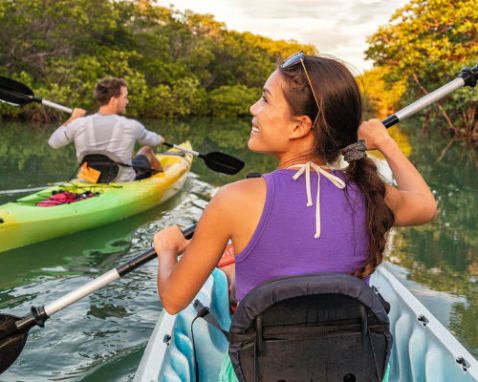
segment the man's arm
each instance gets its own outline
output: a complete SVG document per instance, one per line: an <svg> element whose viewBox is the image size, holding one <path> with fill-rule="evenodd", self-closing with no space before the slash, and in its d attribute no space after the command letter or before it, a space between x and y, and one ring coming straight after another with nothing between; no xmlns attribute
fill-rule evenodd
<svg viewBox="0 0 478 382"><path fill-rule="evenodd" d="M75 108L72 113L70 117L66 122L56 129L50 137L48 141L49 146L55 149L62 147L71 142L71 135L68 134L67 131L68 130L66 126L76 119L85 116L86 112L84 109Z"/></svg>
<svg viewBox="0 0 478 382"><path fill-rule="evenodd" d="M151 147L155 147L163 143L164 142L164 138L160 135L154 132L152 132L146 129L140 122L136 121L134 121L136 124L136 138L138 142L142 145L150 146Z"/></svg>
<svg viewBox="0 0 478 382"><path fill-rule="evenodd" d="M76 109L73 109L72 113L69 119L64 123L63 122L63 126L68 126L69 123L76 119L80 117L84 117L86 114L86 110L78 108L74 108Z"/></svg>

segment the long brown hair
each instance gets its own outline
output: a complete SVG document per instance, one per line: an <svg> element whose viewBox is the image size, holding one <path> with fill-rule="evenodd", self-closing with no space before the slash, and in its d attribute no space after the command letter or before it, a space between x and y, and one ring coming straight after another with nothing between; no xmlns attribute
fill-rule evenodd
<svg viewBox="0 0 478 382"><path fill-rule="evenodd" d="M358 140L357 132L362 118L362 98L355 79L345 65L338 61L330 58L311 56L305 56L304 62L317 99L317 103L310 88L308 80L302 65L295 65L277 69L285 79L286 85L283 89L284 95L294 116L306 115L315 123L312 129L315 137L313 151L313 155L322 159L329 163L333 163L337 160L342 149ZM346 170L347 180L355 182L365 197L366 205L366 216L368 232L368 254L366 263L353 274L362 278L371 274L382 261L386 242L386 234L394 224L394 217L392 212L385 202L385 184L378 174L377 168L372 160L366 157L350 163Z"/></svg>

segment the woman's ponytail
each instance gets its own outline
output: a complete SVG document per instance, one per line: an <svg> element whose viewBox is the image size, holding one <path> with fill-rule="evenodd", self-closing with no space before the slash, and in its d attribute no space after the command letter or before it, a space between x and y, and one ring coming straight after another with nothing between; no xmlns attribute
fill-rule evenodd
<svg viewBox="0 0 478 382"><path fill-rule="evenodd" d="M363 278L373 273L383 259L383 254L386 243L386 234L392 227L394 223L394 215L386 203L385 199L386 189L384 181L380 178L375 164L372 159L365 157L361 159L350 163L346 170L349 179L355 182L365 197L366 207L366 218L368 237L368 253L366 262L363 267L357 270L353 275Z"/></svg>

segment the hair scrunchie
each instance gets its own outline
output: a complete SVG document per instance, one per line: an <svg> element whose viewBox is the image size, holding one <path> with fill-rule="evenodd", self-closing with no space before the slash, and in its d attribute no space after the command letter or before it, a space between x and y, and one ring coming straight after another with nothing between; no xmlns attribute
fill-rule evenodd
<svg viewBox="0 0 478 382"><path fill-rule="evenodd" d="M349 145L340 151L344 157L344 160L350 163L350 162L359 160L367 156L366 152L367 148L364 140L358 140L358 141L354 143Z"/></svg>

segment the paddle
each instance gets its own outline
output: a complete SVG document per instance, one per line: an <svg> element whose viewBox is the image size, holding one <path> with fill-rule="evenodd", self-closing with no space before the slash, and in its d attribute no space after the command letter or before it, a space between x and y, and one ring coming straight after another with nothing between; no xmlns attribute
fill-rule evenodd
<svg viewBox="0 0 478 382"><path fill-rule="evenodd" d="M47 106L52 107L65 112L70 113L72 112L72 109L66 107L43 99L35 96L32 90L24 84L14 80L4 77L0 76L0 101L8 103L15 106L19 106L34 102L40 103Z"/></svg>
<svg viewBox="0 0 478 382"><path fill-rule="evenodd" d="M388 128L405 119L413 115L417 112L437 101L457 89L466 86L475 87L478 79L478 64L471 69L465 67L457 78L429 94L423 97L389 117L381 122Z"/></svg>
<svg viewBox="0 0 478 382"><path fill-rule="evenodd" d="M202 154L196 151L190 150L177 145L166 142L162 143L168 147L172 147L199 157L204 160L205 164L214 171L223 173L229 175L233 175L240 171L244 166L244 162L236 158L226 154L219 152L211 152L206 154Z"/></svg>
<svg viewBox="0 0 478 382"><path fill-rule="evenodd" d="M31 312L22 317L5 314L0 314L0 374L7 370L20 354L23 349L28 337L28 331L35 326L44 327L45 321L53 314L77 301L112 282L122 277L153 259L157 256L153 248L118 266L51 303L45 306L35 307L31 307ZM196 225L192 225L183 231L183 235L188 239L192 237L195 231Z"/></svg>
<svg viewBox="0 0 478 382"><path fill-rule="evenodd" d="M33 102L37 102L42 104L71 114L73 110L69 108L43 99L35 96L32 90L24 84L14 80L0 76L0 101L16 106L24 105ZM205 154L183 148L180 146L165 142L164 145L175 148L199 157L204 160L205 163L211 170L229 175L233 175L239 172L244 166L244 162L236 158L226 154L218 152L213 152Z"/></svg>

